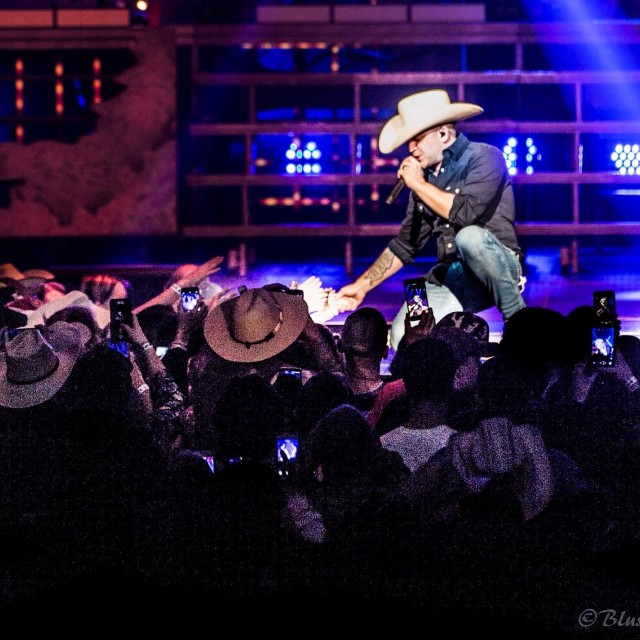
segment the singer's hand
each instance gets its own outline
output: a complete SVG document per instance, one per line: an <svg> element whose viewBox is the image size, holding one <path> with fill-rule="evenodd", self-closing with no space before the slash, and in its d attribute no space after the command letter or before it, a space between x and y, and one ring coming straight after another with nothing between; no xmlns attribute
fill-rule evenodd
<svg viewBox="0 0 640 640"><path fill-rule="evenodd" d="M341 312L354 310L363 302L366 293L354 283L352 283L341 288L335 296L334 303Z"/></svg>
<svg viewBox="0 0 640 640"><path fill-rule="evenodd" d="M413 191L421 185L425 183L424 172L418 160L412 156L407 156L401 163L397 174L398 178L402 178L404 180L406 187Z"/></svg>

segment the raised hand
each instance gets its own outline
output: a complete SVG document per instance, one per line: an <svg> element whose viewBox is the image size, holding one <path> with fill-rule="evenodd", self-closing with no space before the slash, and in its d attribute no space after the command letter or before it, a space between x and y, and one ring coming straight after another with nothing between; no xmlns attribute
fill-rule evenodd
<svg viewBox="0 0 640 640"><path fill-rule="evenodd" d="M326 302L323 308L313 314L314 321L322 324L332 319L342 311L338 304L337 297L337 293L331 288L325 289L327 296Z"/></svg>
<svg viewBox="0 0 640 640"><path fill-rule="evenodd" d="M127 342L137 347L142 347L142 345L148 342L148 340L142 329L137 317L134 313L132 316L132 324L130 325L123 323L120 325Z"/></svg>
<svg viewBox="0 0 640 640"><path fill-rule="evenodd" d="M202 326L209 310L207 303L201 298L193 309L190 311L185 310L180 304L177 311L178 325L176 335L176 341L184 344L188 344L189 337Z"/></svg>
<svg viewBox="0 0 640 640"><path fill-rule="evenodd" d="M310 313L322 310L326 304L329 290L322 287L322 281L316 276L311 276L296 286L297 288L303 291L305 300L307 303ZM295 281L291 283L291 288L295 288Z"/></svg>
<svg viewBox="0 0 640 640"><path fill-rule="evenodd" d="M346 311L354 311L363 301L366 293L355 283L343 286L336 294L335 301L336 306L341 312Z"/></svg>
<svg viewBox="0 0 640 640"><path fill-rule="evenodd" d="M421 312L418 323L414 326L411 322L408 311L405 317L405 338L407 346L427 336L432 333L436 325L435 319L432 308L429 307L428 309Z"/></svg>

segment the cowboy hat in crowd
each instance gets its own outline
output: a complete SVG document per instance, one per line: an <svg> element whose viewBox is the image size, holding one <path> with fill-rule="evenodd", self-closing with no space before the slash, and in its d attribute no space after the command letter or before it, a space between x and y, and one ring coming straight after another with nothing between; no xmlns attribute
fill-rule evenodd
<svg viewBox="0 0 640 640"><path fill-rule="evenodd" d="M0 266L0 287L11 285L18 285L24 288L30 288L35 286L39 286L48 281L55 280L55 275L43 269L32 269L22 272L16 268L13 264L5 263Z"/></svg>
<svg viewBox="0 0 640 640"><path fill-rule="evenodd" d="M309 320L308 306L302 297L289 294L268 291L262 287L248 290L239 296L222 303L210 312L204 323L204 335L209 345L218 355L227 360L235 362L259 362L279 354L298 338Z"/></svg>
<svg viewBox="0 0 640 640"><path fill-rule="evenodd" d="M0 406L11 408L28 408L42 403L53 397L61 388L70 375L77 360L91 336L89 329L80 323L55 322L48 327L7 330L3 334L4 348L0 353Z"/></svg>
<svg viewBox="0 0 640 640"><path fill-rule="evenodd" d="M87 309L91 311L100 329L103 329L110 321L110 315L109 310L98 306L91 302L86 293L74 290L62 296L44 304L29 314L27 326L32 327L46 323L47 319L51 317L60 310L71 307L79 307Z"/></svg>

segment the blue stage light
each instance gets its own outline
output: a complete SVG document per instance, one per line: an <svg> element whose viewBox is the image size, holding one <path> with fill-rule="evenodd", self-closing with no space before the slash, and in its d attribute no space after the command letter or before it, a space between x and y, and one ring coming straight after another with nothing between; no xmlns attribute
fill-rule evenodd
<svg viewBox="0 0 640 640"><path fill-rule="evenodd" d="M534 163L540 162L542 157L532 137L527 137L524 142L526 149L526 153L518 155L515 151L519 141L516 137L512 136L508 138L507 142L502 148L509 174L516 175L519 171L523 171L528 175L534 174L535 170ZM518 163L519 158L522 160Z"/></svg>
<svg viewBox="0 0 640 640"><path fill-rule="evenodd" d="M303 160L318 160L322 157L322 153L315 141L309 141L303 144L295 142L292 142L285 153L286 158L290 160L297 159L298 161ZM286 165L286 169L287 173L321 174L322 170L322 165L318 162L311 163L307 162L303 164L301 163L295 165L290 163Z"/></svg>
<svg viewBox="0 0 640 640"><path fill-rule="evenodd" d="M639 168L640 166L640 144L634 143L624 143L620 142L615 144L614 148L609 155L610 159L618 173L622 175L629 175L640 174Z"/></svg>

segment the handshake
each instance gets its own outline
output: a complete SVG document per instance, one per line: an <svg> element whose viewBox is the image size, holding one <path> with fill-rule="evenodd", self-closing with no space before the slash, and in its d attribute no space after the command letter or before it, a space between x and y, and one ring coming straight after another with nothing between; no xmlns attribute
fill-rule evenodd
<svg viewBox="0 0 640 640"><path fill-rule="evenodd" d="M340 313L355 309L350 299L342 296L331 287L322 287L322 281L316 276L311 276L299 284L296 280L291 282L290 288L302 290L304 294L304 298L309 308L309 312L314 322L321 324L330 320Z"/></svg>

